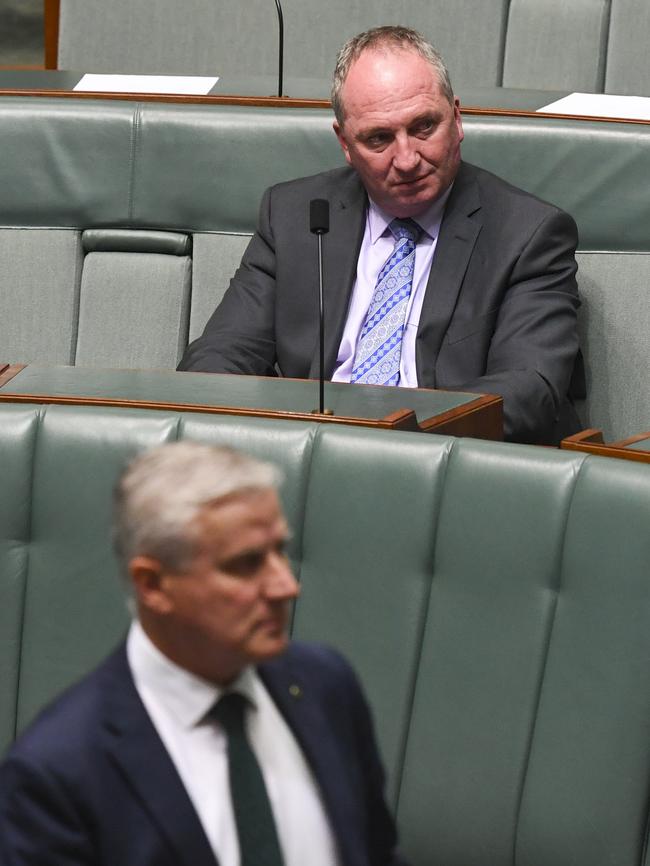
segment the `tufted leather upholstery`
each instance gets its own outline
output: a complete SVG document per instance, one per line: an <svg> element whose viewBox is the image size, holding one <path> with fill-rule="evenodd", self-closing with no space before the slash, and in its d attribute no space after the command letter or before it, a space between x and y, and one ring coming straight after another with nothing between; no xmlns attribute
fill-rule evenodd
<svg viewBox="0 0 650 866"><path fill-rule="evenodd" d="M367 687L389 776L389 795L398 815L405 851L416 866L510 866L514 862L531 866L647 866L648 784L650 777L650 466L544 449L413 434L155 411L1 404L0 409L0 707L0 739L4 745L59 690L94 665L120 637L128 621L109 543L109 492L121 464L141 448L182 437L232 444L279 463L285 472L284 503L293 532L290 554L302 587L292 627L296 637L333 642L350 657Z"/></svg>

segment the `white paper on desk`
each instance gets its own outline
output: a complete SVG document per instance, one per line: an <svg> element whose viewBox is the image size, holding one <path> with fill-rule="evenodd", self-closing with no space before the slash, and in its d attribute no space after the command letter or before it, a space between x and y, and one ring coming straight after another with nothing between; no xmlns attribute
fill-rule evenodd
<svg viewBox="0 0 650 866"><path fill-rule="evenodd" d="M193 95L206 95L218 81L219 77L195 76L104 74L85 74L73 89L77 91L166 94Z"/></svg>
<svg viewBox="0 0 650 866"><path fill-rule="evenodd" d="M650 97L585 93L575 92L567 96L538 109L537 112L574 115L619 118L626 119L650 120Z"/></svg>

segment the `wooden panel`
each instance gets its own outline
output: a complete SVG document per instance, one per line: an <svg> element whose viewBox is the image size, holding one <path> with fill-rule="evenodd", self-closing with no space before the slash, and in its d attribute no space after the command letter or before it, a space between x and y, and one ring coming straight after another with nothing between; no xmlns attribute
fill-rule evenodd
<svg viewBox="0 0 650 866"><path fill-rule="evenodd" d="M607 457L612 457L646 463L650 463L650 431L635 435L620 441L608 444L604 443L602 431L593 427L566 438L560 444L561 449L582 452ZM648 448L643 450L629 447L648 439Z"/></svg>
<svg viewBox="0 0 650 866"><path fill-rule="evenodd" d="M58 69L58 44L59 30L60 0L44 0L44 19L45 53L45 69Z"/></svg>

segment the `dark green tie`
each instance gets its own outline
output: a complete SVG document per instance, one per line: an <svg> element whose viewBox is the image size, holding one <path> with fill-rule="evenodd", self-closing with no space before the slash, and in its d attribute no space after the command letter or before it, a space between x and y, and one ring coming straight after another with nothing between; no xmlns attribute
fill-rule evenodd
<svg viewBox="0 0 650 866"><path fill-rule="evenodd" d="M231 795L239 841L241 866L284 866L272 811L261 770L245 732L245 713L248 702L242 694L230 693L221 697L212 712L213 717L221 724L227 736L229 776Z"/></svg>

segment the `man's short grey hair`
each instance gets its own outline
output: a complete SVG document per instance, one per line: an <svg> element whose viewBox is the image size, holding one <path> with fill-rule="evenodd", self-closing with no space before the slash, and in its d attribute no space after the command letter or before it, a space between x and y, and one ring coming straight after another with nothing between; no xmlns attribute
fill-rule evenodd
<svg viewBox="0 0 650 866"><path fill-rule="evenodd" d="M182 441L156 447L137 456L127 467L116 484L114 495L114 543L126 577L129 562L134 556L143 555L155 558L171 571L181 571L187 567L196 553L197 538L192 530L193 521L206 508L230 496L258 490L277 489L282 480L279 468L229 448L207 445L189 441Z"/></svg>
<svg viewBox="0 0 650 866"><path fill-rule="evenodd" d="M389 52L399 50L415 52L425 59L432 67L438 78L443 95L451 103L455 100L448 70L440 53L418 31L405 27L393 25L377 27L363 32L353 37L345 43L338 53L333 78L331 97L332 106L338 123L343 126L345 118L345 112L342 96L342 88L352 65L365 50Z"/></svg>

